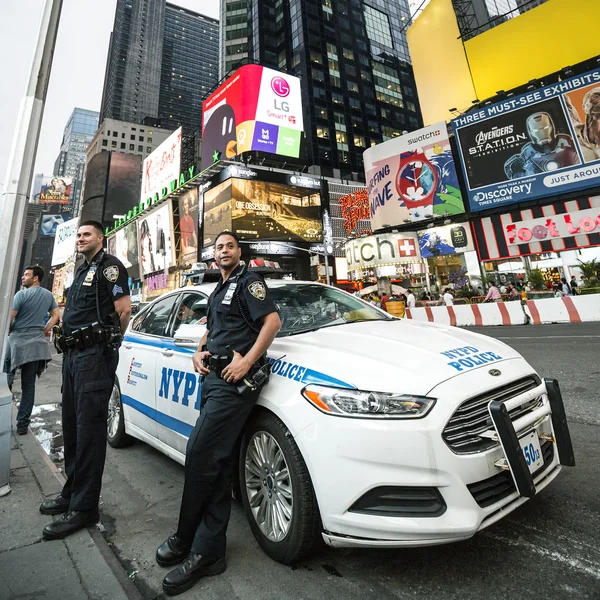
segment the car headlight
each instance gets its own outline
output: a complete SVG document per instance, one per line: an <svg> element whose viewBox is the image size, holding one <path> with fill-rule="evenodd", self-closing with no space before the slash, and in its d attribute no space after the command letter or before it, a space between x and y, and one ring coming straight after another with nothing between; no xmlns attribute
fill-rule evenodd
<svg viewBox="0 0 600 600"><path fill-rule="evenodd" d="M422 396L364 391L316 385L306 385L302 392L303 396L314 406L322 412L337 416L364 418L395 419L408 419L421 418L428 414L436 402L436 399Z"/></svg>

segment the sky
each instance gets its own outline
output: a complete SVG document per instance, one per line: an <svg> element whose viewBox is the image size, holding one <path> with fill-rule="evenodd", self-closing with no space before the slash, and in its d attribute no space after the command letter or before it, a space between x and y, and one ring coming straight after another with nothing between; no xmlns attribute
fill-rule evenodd
<svg viewBox="0 0 600 600"><path fill-rule="evenodd" d="M72 111L76 107L99 111L101 100L110 33L113 27L116 0L63 0L61 19L50 79L34 174L39 173L50 175L59 152L64 128ZM4 182L20 104L26 90L43 7L43 0L0 0L0 80L3 84L0 96L0 185ZM172 3L218 19L219 0L169 0Z"/></svg>

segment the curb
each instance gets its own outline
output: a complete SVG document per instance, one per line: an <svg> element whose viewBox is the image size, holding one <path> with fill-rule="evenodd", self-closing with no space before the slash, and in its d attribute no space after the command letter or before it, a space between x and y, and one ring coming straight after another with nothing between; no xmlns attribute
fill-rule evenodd
<svg viewBox="0 0 600 600"><path fill-rule="evenodd" d="M26 436L16 436L13 431L12 435L38 483L42 494L46 497L57 495L61 491L66 479L50 459L34 435L29 430ZM129 578L123 567L100 531L95 526L81 531L87 533L110 571L114 576L126 596L130 600L143 600L143 597L133 581ZM68 537L63 540L71 553L76 549L75 544Z"/></svg>

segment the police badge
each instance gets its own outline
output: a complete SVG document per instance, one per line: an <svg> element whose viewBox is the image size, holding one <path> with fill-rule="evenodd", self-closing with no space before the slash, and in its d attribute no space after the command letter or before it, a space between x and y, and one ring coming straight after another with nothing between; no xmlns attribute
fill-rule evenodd
<svg viewBox="0 0 600 600"><path fill-rule="evenodd" d="M108 267L103 270L103 274L104 276L109 282L114 283L117 281L119 274L119 270L118 266L114 265Z"/></svg>
<svg viewBox="0 0 600 600"><path fill-rule="evenodd" d="M266 289L264 283L260 281L255 281L248 286L248 290L252 296L261 301L264 301L266 297Z"/></svg>

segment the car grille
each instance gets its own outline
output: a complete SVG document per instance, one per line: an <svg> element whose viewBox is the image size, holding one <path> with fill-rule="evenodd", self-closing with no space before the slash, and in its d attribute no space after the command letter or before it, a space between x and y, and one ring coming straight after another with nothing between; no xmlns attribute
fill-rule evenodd
<svg viewBox="0 0 600 600"><path fill-rule="evenodd" d="M462 403L449 420L442 433L443 438L454 453L463 454L481 452L497 446L498 442L486 437L480 437L482 433L494 429L488 410L489 403L493 400L505 401L520 395L539 386L542 381L536 376L524 378L469 399ZM536 398L508 411L512 421L542 405L542 398Z"/></svg>
<svg viewBox="0 0 600 600"><path fill-rule="evenodd" d="M509 471L504 470L496 475L476 483L471 484L467 486L473 497L480 507L484 508L502 500L509 496L516 491L512 476ZM541 474L549 467L553 460L554 456L554 444L549 441L542 441L541 448L544 459L544 464L537 471L532 474L534 478Z"/></svg>

